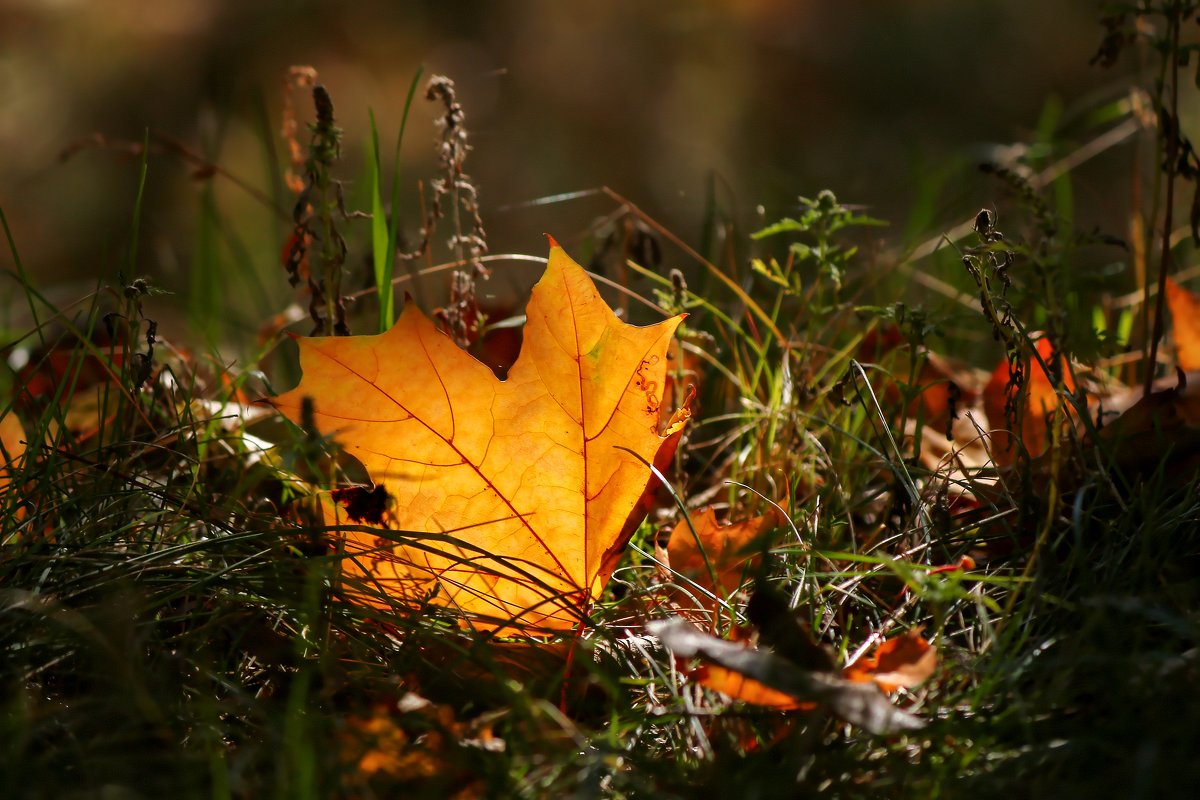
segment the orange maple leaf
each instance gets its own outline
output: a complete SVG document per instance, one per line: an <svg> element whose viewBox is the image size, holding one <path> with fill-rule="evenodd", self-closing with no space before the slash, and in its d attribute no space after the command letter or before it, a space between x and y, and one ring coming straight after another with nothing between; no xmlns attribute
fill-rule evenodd
<svg viewBox="0 0 1200 800"><path fill-rule="evenodd" d="M644 328L625 324L607 306L586 273L551 239L550 261L529 302L522 351L504 381L460 348L409 302L392 330L371 337L298 338L303 378L298 387L270 401L291 420L299 422L304 398L313 399L315 424L361 462L383 495L381 520L394 534L345 529L343 574L378 588L378 594L360 598L380 607L434 603L451 607L479 620L478 627L506 632L575 629L590 602L600 595L638 521L639 501L651 481L650 461L676 438L690 412L681 409L663 428L660 394L665 379L666 351L682 315ZM326 514L335 525L351 522L345 510L329 502Z"/></svg>
<svg viewBox="0 0 1200 800"><path fill-rule="evenodd" d="M1166 281L1166 297L1173 324L1173 336L1176 352L1176 356L1179 367L1186 371L1200 370L1200 297L1168 277Z"/></svg>

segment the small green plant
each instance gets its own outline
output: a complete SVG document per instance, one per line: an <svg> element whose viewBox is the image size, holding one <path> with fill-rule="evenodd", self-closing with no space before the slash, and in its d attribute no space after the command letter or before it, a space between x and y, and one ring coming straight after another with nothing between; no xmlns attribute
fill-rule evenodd
<svg viewBox="0 0 1200 800"><path fill-rule="evenodd" d="M393 278L400 227L400 151L414 95L423 71L419 69L413 78L405 102L393 156L393 165L391 203L391 214L387 215L383 202L383 168L378 134L373 111L370 115L371 134L369 167L371 178L372 214L371 218L372 246L375 286L379 302L379 330L384 331L391 327L395 317Z"/></svg>
<svg viewBox="0 0 1200 800"><path fill-rule="evenodd" d="M788 257L783 265L774 259L767 261L756 259L751 260L752 268L794 296L802 293L802 270L811 266L815 268L819 281L828 281L835 294L841 290L847 267L858 248L839 243L836 237L839 232L854 227L884 225L883 221L859 214L839 203L832 191L824 190L814 199L799 197L803 212L798 219L784 218L752 234L753 241L784 234L790 234L810 241L796 241L789 246Z"/></svg>

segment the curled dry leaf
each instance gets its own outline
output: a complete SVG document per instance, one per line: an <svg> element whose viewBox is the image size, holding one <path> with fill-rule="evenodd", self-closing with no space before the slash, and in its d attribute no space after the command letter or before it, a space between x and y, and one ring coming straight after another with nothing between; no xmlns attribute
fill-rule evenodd
<svg viewBox="0 0 1200 800"><path fill-rule="evenodd" d="M894 706L874 684L850 681L831 673L806 670L770 651L756 650L706 634L682 619L648 622L647 630L661 639L679 658L698 657L711 664L745 677L768 689L782 693L801 702L815 703L841 719L876 734L889 734L907 730L918 730L926 725L923 720Z"/></svg>
<svg viewBox="0 0 1200 800"><path fill-rule="evenodd" d="M761 583L755 589L745 610L755 629L733 628L729 641L717 640L744 648L748 653L770 655L807 674L836 678L838 671L832 653L817 642L806 625L797 618L784 597L767 585ZM938 665L936 651L915 631L894 638L881 644L870 656L843 670L841 677L848 681L860 683L874 682L884 691L913 687L930 677ZM723 662L704 659L697 667L684 670L693 681L737 700L778 710L810 710L816 706L815 698L795 695L762 681L758 676L740 671ZM772 651L754 650L755 638L771 647Z"/></svg>
<svg viewBox="0 0 1200 800"><path fill-rule="evenodd" d="M755 648L760 643L781 645L771 649L794 665L815 672L834 673L834 664L830 655L816 643L808 629L801 626L784 599L760 583L755 589L747 605L746 612L754 627L735 626L728 632L727 639L749 649ZM678 659L685 674L697 683L739 701L783 711L815 709L816 703L799 701L794 697L740 673L705 661L688 670L685 660Z"/></svg>
<svg viewBox="0 0 1200 800"><path fill-rule="evenodd" d="M587 274L552 240L549 262L529 301L522 350L504 382L460 348L409 302L392 330L373 336L298 339L303 377L299 386L269 402L298 424L306 397L312 399L314 425L359 460L385 496L381 530L361 525L336 502L325 506L329 521L343 526L346 583L377 589L357 592L356 599L382 607L413 607L428 602L452 607L472 617L476 626L508 633L574 630L603 589L644 509L639 503L652 478L648 464L673 444L689 414L685 408L666 421L660 398L665 379L666 351L682 315L645 328L622 323L605 303Z"/></svg>

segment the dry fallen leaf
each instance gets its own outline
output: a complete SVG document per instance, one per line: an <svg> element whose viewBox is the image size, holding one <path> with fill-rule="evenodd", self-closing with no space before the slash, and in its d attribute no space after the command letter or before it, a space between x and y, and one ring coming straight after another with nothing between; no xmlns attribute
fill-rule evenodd
<svg viewBox="0 0 1200 800"><path fill-rule="evenodd" d="M1060 398L1053 383L1037 359L1030 359L1026 382L1024 403L1020 415L1018 437L1033 458L1047 451L1050 443L1047 430L1047 421L1059 406ZM992 432L991 453L1001 467L1013 463L1018 455L1018 447L1009 431L1003 429L1006 420L1005 409L1011 372L1005 360L995 370L983 393L983 404L988 420L997 429ZM1041 359L1049 365L1056 356L1052 342L1044 337L1038 340L1036 347ZM1056 358L1066 391L1074 391L1075 385L1063 356L1059 354Z"/></svg>
<svg viewBox="0 0 1200 800"><path fill-rule="evenodd" d="M1185 371L1193 371L1200 370L1200 297L1168 277L1166 281L1166 297L1172 320L1172 334L1175 346L1178 366Z"/></svg>
<svg viewBox="0 0 1200 800"><path fill-rule="evenodd" d="M703 588L718 595L728 596L739 588L748 571L753 570L758 555L746 549L765 533L785 522L782 514L774 507L767 514L747 520L723 525L718 522L715 510L709 507L692 516L690 526L687 520L681 520L672 530L666 548L656 548L656 556L674 572L678 572Z"/></svg>
<svg viewBox="0 0 1200 800"><path fill-rule="evenodd" d="M387 595L361 598L380 606L438 603L483 620L478 626L507 632L576 629L588 604L599 596L638 520L639 502L652 478L648 464L682 430L686 409L664 423L660 409L667 347L682 316L641 328L621 322L604 302L587 274L552 239L549 263L528 304L522 351L504 382L462 350L409 302L391 331L373 336L298 339L304 380L297 387L270 402L297 423L306 397L313 400L315 425L358 459L384 494L378 518L394 533L345 529L344 576L363 579ZM326 507L333 523L354 523L345 510L332 502Z"/></svg>
<svg viewBox="0 0 1200 800"><path fill-rule="evenodd" d="M920 415L924 425L936 431L946 431L962 418L962 411L971 407L978 401L978 381L973 370L961 363L925 349L918 357L920 361L914 384L917 388L916 394L903 414L914 421ZM899 328L891 323L872 329L866 334L858 350L858 360L876 363L885 363L889 374L878 389L880 403L885 409L894 410L901 408L902 393L897 377L906 377L912 368L913 355ZM972 435L970 426L958 425L966 436Z"/></svg>
<svg viewBox="0 0 1200 800"><path fill-rule="evenodd" d="M780 693L801 703L815 703L844 720L877 734L888 734L925 727L925 721L892 705L876 685L847 680L830 672L808 670L771 651L751 649L741 644L708 635L682 619L649 622L646 627L680 658L698 657L705 663L721 668L722 676L733 673L749 680L742 685L754 696L778 703L779 698L776 694L766 695L763 690Z"/></svg>
<svg viewBox="0 0 1200 800"><path fill-rule="evenodd" d="M785 599L767 586L759 585L745 610L757 630L757 636L747 629L733 628L729 642L741 645L751 653L768 652L754 649L755 638L770 646L776 656L809 673L837 677L838 669L830 651L820 646L805 625L799 621ZM841 678L858 683L873 682L886 692L915 687L933 675L938 663L936 650L922 638L918 629L879 644L872 654L841 670ZM686 673L695 682L740 701L780 710L811 710L815 705L761 682L749 675L709 661L703 661Z"/></svg>
<svg viewBox="0 0 1200 800"><path fill-rule="evenodd" d="M774 689L756 680L738 672L715 664L702 663L687 673L690 679L705 687L719 692L733 699L759 706L782 711L803 710L810 710L816 707L816 703L800 701L788 693Z"/></svg>
<svg viewBox="0 0 1200 800"><path fill-rule="evenodd" d="M729 640L714 638L679 620L652 623L646 627L674 651L681 669L692 681L736 700L781 711L812 710L821 704L840 717L878 733L921 726L922 721L891 706L878 690L859 685L873 680L853 673L850 667L840 675L831 651L820 645L789 605L787 598L761 582L751 596L745 610L754 628L732 628ZM904 658L892 658L880 667L901 673L910 666ZM880 666L878 656L886 650L881 646L870 665ZM895 689L879 679L873 681L883 690ZM929 657L923 653L915 660L927 667ZM699 663L690 669L686 658L699 657ZM772 649L756 649L756 640ZM913 680L903 685L914 685L920 681Z"/></svg>
<svg viewBox="0 0 1200 800"><path fill-rule="evenodd" d="M1179 486L1191 481L1200 465L1200 386L1199 375L1181 373L1178 385L1141 397L1115 419L1107 422L1090 443L1101 446L1113 465L1130 485L1135 486L1161 470L1161 477L1169 486Z"/></svg>
<svg viewBox="0 0 1200 800"><path fill-rule="evenodd" d="M493 713L468 721L460 721L449 706L436 704L410 691L397 700L377 704L368 714L344 716L339 742L342 762L355 768L344 771L342 788L349 797L378 796L371 789L395 789L403 784L435 785L439 797L472 798L485 796L478 777L466 769L460 754L464 748L496 753L505 751L505 742L492 732Z"/></svg>
<svg viewBox="0 0 1200 800"><path fill-rule="evenodd" d="M46 429L47 441L56 441L61 426L75 442L87 441L111 425L123 400L120 376L125 363L125 346L119 336L115 339L103 331L93 331L85 343L70 336L31 353L28 362L19 372L14 406L30 418L37 418L50 406L57 406L61 411L50 415Z"/></svg>
<svg viewBox="0 0 1200 800"><path fill-rule="evenodd" d="M900 688L912 688L924 682L936 671L938 660L936 651L920 634L920 630L913 630L880 643L871 654L846 667L843 673L845 678L858 682L873 681L887 693Z"/></svg>
<svg viewBox="0 0 1200 800"><path fill-rule="evenodd" d="M0 490L6 488L10 481L12 473L18 471L26 449L24 429L16 415L10 412L0 416Z"/></svg>
<svg viewBox="0 0 1200 800"><path fill-rule="evenodd" d="M677 666L692 681L707 688L721 693L732 699L760 706L783 711L800 710L813 710L817 704L810 702L802 702L787 693L772 688L748 676L708 661L702 661L696 666L689 668L685 659L676 658ZM760 638L759 632L751 627L734 626L727 635L727 640L754 651ZM800 635L805 641L796 643L805 646L818 647L806 631L791 631ZM831 662L818 667L813 671L832 672ZM779 653L792 663L808 669L813 667L791 660L786 653ZM763 592L761 586L752 596L751 603L762 597ZM747 607L748 616L754 617Z"/></svg>

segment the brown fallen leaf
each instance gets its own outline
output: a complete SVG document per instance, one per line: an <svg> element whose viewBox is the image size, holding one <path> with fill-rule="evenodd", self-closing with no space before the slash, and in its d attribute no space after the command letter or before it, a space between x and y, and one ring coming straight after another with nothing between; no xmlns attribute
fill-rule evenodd
<svg viewBox="0 0 1200 800"><path fill-rule="evenodd" d="M1168 276L1166 282L1166 299L1172 320L1172 333L1178 366L1185 371L1193 371L1200 370L1200 297L1184 287Z"/></svg>
<svg viewBox="0 0 1200 800"><path fill-rule="evenodd" d="M1163 379L1155 382L1156 390L1144 396L1139 388L1123 395L1111 394L1096 410L1095 430L1083 436L1078 458L1082 464L1102 464L1112 479L1112 488L1120 492L1135 490L1150 479L1173 489L1191 485L1200 470L1200 373L1179 373L1172 380L1176 385L1168 387ZM969 554L978 560L987 560L1008 555L1021 541L1031 542L1035 531L1028 528L1015 531L1003 513L1018 508L1020 499L1001 481L989 485L978 481L971 488L988 517L976 533L980 542ZM1047 452L1029 463L1030 498L1045 498L1053 480L1065 507L1071 507L1077 492L1086 491L1096 476L1095 469L1056 471L1053 454ZM958 524L971 524L963 517Z"/></svg>
<svg viewBox="0 0 1200 800"><path fill-rule="evenodd" d="M818 706L813 702L804 702L787 693L770 687L761 682L736 671L714 664L702 663L692 669L685 671L686 676L697 683L734 699L754 705L781 711L812 710ZM758 652L751 649L747 647L750 652Z"/></svg>
<svg viewBox="0 0 1200 800"><path fill-rule="evenodd" d="M0 417L0 491L6 489L11 480L11 476L19 470L26 450L24 429L16 415L10 411Z"/></svg>
<svg viewBox="0 0 1200 800"><path fill-rule="evenodd" d="M73 394L80 394L103 384L116 381L124 362L122 340L109 337L102 331L95 331L86 344L70 336L51 345L34 350L30 355L28 363L19 371L16 404L27 411L41 410L47 405L55 402L65 405ZM100 357L97 353L103 353L108 359Z"/></svg>
<svg viewBox="0 0 1200 800"><path fill-rule="evenodd" d="M801 628L782 598L767 589L760 582L751 596L746 611L754 627L734 626L725 639L752 650L761 642L770 644L776 636L787 636L780 648L771 648L778 654L797 666L814 671L833 673L833 658L813 640L807 628ZM783 711L816 709L816 703L799 701L794 697L735 671L704 661L689 669L686 659L676 658L677 666L690 680L735 700ZM783 614L785 618L777 619L776 614Z"/></svg>
<svg viewBox="0 0 1200 800"><path fill-rule="evenodd" d="M753 681L748 687L753 691L761 691L759 687L781 693L800 703L815 703L841 719L878 735L924 728L923 720L892 705L875 684L847 680L832 673L804 669L781 656L766 650L753 649L706 634L684 619L647 622L647 630L658 638L680 658L700 658L705 662ZM766 699L777 700L772 694Z"/></svg>
<svg viewBox="0 0 1200 800"><path fill-rule="evenodd" d="M792 663L804 669L820 672L836 672L837 665L832 652L818 643L809 626L800 620L786 598L764 581L758 581L746 606L746 615L756 630L761 641Z"/></svg>
<svg viewBox="0 0 1200 800"><path fill-rule="evenodd" d="M746 613L755 628L733 628L728 643L739 645L752 653L767 652L754 649L757 640L791 665L809 673L835 677L840 674L831 651L818 643L808 628L790 608L785 598L766 584L758 583L747 605ZM892 639L879 645L871 655L841 670L841 677L852 682L874 682L885 692L916 686L932 675L937 665L936 651L916 631ZM717 663L702 661L699 665L684 672L695 682L740 701L777 710L812 710L815 706L814 701L799 698L748 675Z"/></svg>
<svg viewBox="0 0 1200 800"><path fill-rule="evenodd" d="M962 418L962 411L973 406L979 399L979 382L973 371L963 364L926 350L918 356L920 362L915 381L916 395L904 411L904 415L911 420L921 417L924 425L936 431L949 431L955 422ZM858 351L859 361L884 362L892 375L906 378L912 366L913 355L900 330L895 324L886 323L866 333ZM885 409L895 410L901 407L902 392L897 378L889 377L878 390L880 402Z"/></svg>
<svg viewBox="0 0 1200 800"><path fill-rule="evenodd" d="M472 798L485 796L479 776L466 769L458 752L465 747L487 752L503 752L506 743L492 732L493 714L461 722L449 706L436 704L410 691L398 699L376 704L368 713L343 717L339 739L340 761L353 768L344 771L342 788L348 797L377 796L375 790L419 787L443 797Z"/></svg>
<svg viewBox="0 0 1200 800"><path fill-rule="evenodd" d="M1060 406L1061 399L1054 384L1037 359L1030 359L1019 415L1017 436L1032 458L1046 452L1050 443L1047 430L1047 421ZM1003 466L1012 465L1018 454L1017 439L1004 427L1006 418L1005 414L1011 371L1005 360L998 365L983 392L983 404L987 418L995 429L991 435L991 452L997 464ZM1053 343L1043 336L1035 346L1042 360L1049 365L1056 356ZM1058 366L1066 391L1074 391L1075 385L1064 357L1058 353Z"/></svg>
<svg viewBox="0 0 1200 800"><path fill-rule="evenodd" d="M901 688L913 688L931 677L936 670L938 662L937 652L920 634L920 630L912 630L880 643L871 654L846 667L842 674L849 680L859 682L874 681L884 692L891 692Z"/></svg>
<svg viewBox="0 0 1200 800"><path fill-rule="evenodd" d="M100 434L117 435L113 425L121 407L132 405L130 419L138 418L149 424L149 419L139 404L130 403L134 394L155 382L162 366L153 351L157 343L157 323L148 319L127 323L122 315L111 313L104 316L104 326L83 330L72 329L51 342L44 343L27 353L28 360L19 370L14 390L13 407L30 421L45 417L44 433L47 442L61 442L64 435L77 443L96 439ZM138 280L127 292L148 291ZM132 335L136 345L129 343Z"/></svg>
<svg viewBox="0 0 1200 800"><path fill-rule="evenodd" d="M1189 482L1200 468L1200 374L1181 373L1176 387L1158 390L1138 399L1114 420L1108 421L1087 444L1098 446L1106 453L1112 464L1128 484L1135 486L1160 470L1168 485L1177 486Z"/></svg>
<svg viewBox="0 0 1200 800"><path fill-rule="evenodd" d="M376 485L384 489L382 526L364 526L336 502L325 505L329 522L343 526L343 577L378 588L377 593L357 592L356 599L382 607L417 607L427 602L452 607L473 618L475 626L507 633L574 630L584 621L588 605L600 595L644 509L638 505L652 478L648 463L674 442L688 416L686 409L664 422L659 396L665 380L666 351L681 315L642 329L619 321L586 274L552 239L549 264L528 305L521 353L504 381L458 347L409 302L391 331L374 336L298 338L304 380L294 389L268 402L299 424L306 398L313 400L315 425L361 462Z"/></svg>
<svg viewBox="0 0 1200 800"><path fill-rule="evenodd" d="M666 547L656 546L656 556L661 563L715 595L727 597L740 587L747 573L754 569L762 554L746 550L765 533L786 522L783 514L774 507L766 514L746 520L723 525L718 522L715 510L709 507L691 516L691 524L685 519L677 523L671 533ZM680 598L682 605L692 605L692 600Z"/></svg>

